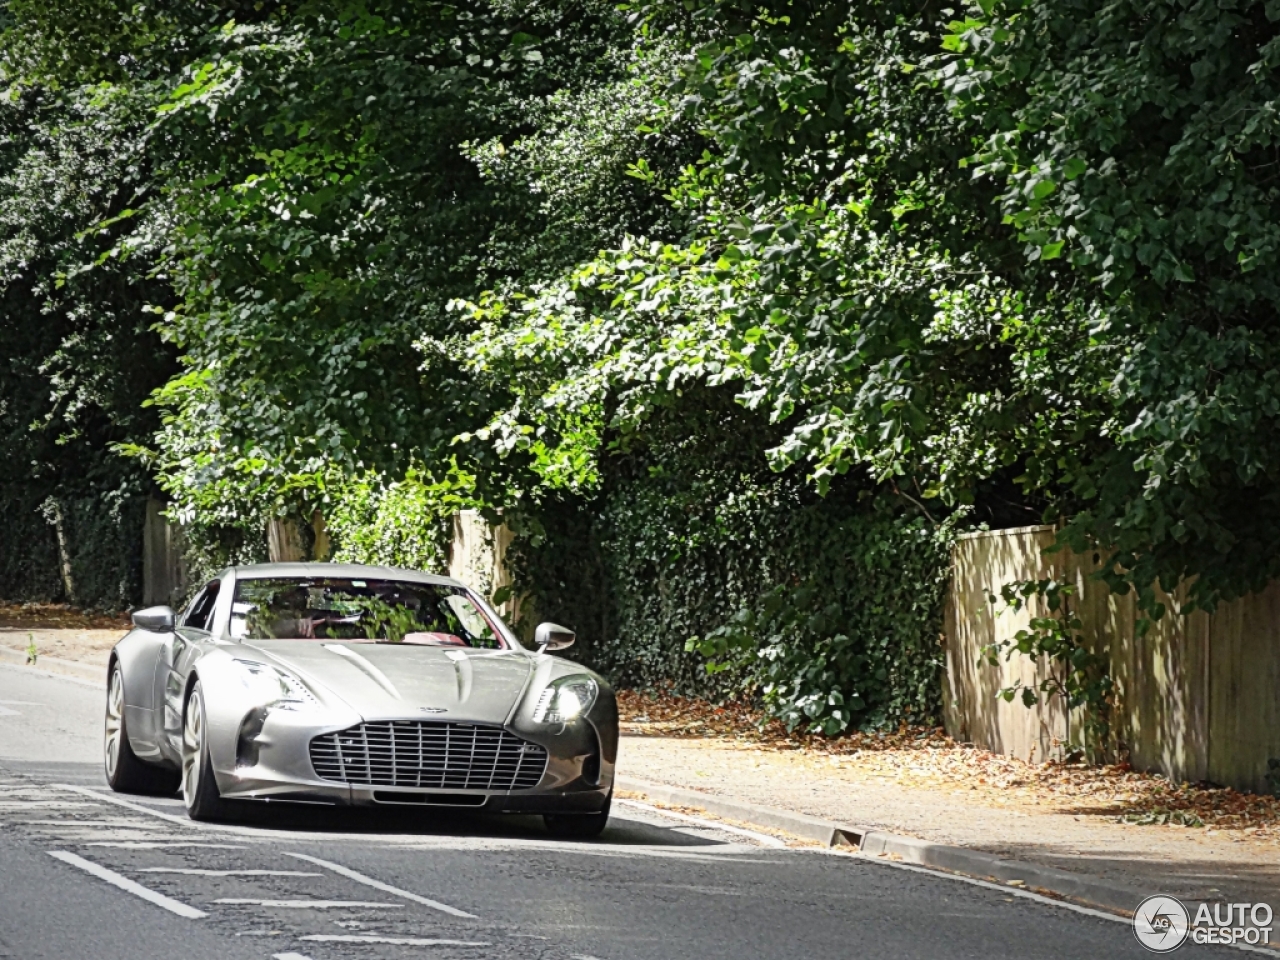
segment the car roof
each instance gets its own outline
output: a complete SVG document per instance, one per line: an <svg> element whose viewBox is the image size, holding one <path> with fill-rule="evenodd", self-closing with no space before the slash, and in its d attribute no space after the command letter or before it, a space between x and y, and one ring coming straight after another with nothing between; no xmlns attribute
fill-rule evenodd
<svg viewBox="0 0 1280 960"><path fill-rule="evenodd" d="M461 587L466 585L452 578L401 568L354 564L314 562L279 562L231 567L231 571L236 579L299 578L329 578L394 580Z"/></svg>

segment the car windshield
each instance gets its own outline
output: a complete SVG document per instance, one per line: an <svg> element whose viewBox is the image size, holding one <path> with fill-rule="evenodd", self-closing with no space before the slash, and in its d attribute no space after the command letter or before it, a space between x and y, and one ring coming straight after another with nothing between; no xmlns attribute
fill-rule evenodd
<svg viewBox="0 0 1280 960"><path fill-rule="evenodd" d="M372 579L316 578L264 578L237 580L232 608L231 635L238 639L332 640L491 649L503 649L507 646L498 627L462 588L445 585Z"/></svg>

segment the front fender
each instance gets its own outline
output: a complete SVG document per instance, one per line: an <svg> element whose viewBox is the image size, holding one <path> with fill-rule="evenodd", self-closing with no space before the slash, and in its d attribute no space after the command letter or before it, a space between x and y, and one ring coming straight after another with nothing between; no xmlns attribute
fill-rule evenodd
<svg viewBox="0 0 1280 960"><path fill-rule="evenodd" d="M172 634L151 632L135 628L124 636L112 650L111 658L119 664L122 672L126 706L150 710L154 710L154 683L155 667L165 642Z"/></svg>
<svg viewBox="0 0 1280 960"><path fill-rule="evenodd" d="M550 758L542 789L574 791L591 791L611 788L616 764L619 734L615 691L609 683L597 673L570 661L543 655L521 702L509 722L509 728L520 736L546 747ZM533 720L534 709L541 694L547 685L561 677L585 674L596 682L599 692L595 703L586 715L575 721L559 724L538 723ZM587 773L591 757L599 755L598 773L593 777Z"/></svg>
<svg viewBox="0 0 1280 960"><path fill-rule="evenodd" d="M206 738L215 780L222 795L242 795L247 783L269 776L284 783L314 780L307 748L312 737L322 732L346 728L361 722L361 716L335 695L303 678L308 688L317 698L315 709L303 713L281 715L268 720L266 733L278 737L275 748L264 752L265 766L281 768L277 770L237 770L237 746L242 724L266 705L246 687L234 657L227 650L218 650L202 657L193 670L188 690L199 681L205 706Z"/></svg>
<svg viewBox="0 0 1280 960"><path fill-rule="evenodd" d="M153 632L135 628L123 637L112 650L111 661L119 665L123 677L125 721L130 746L139 758L155 760L160 758L158 710L154 700L156 666L165 643L171 634Z"/></svg>

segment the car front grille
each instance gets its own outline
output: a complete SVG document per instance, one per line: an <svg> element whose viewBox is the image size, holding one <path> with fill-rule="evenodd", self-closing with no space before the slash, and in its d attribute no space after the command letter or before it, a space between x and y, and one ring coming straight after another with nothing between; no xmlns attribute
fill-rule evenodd
<svg viewBox="0 0 1280 960"><path fill-rule="evenodd" d="M542 778L548 758L544 747L526 741L498 727L439 721L400 720L362 723L343 731L318 736L310 742L310 758L317 774L321 779L360 785L452 789L478 789L503 791L534 788Z"/></svg>

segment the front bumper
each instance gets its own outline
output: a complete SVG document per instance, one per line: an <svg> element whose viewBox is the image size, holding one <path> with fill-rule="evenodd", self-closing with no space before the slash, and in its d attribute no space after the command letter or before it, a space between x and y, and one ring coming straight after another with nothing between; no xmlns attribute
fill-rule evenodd
<svg viewBox="0 0 1280 960"><path fill-rule="evenodd" d="M536 787L508 790L439 788L337 781L318 777L309 750L313 739L351 728L350 718L342 718L345 722L323 724L312 714L273 709L253 725L247 717L210 743L215 776L222 797L230 799L332 805L444 807L492 812L529 813L594 813L603 808L611 792L616 758L617 728L589 717L558 729L522 730L503 727L508 733L547 749L547 764ZM475 724L493 729L496 725Z"/></svg>

